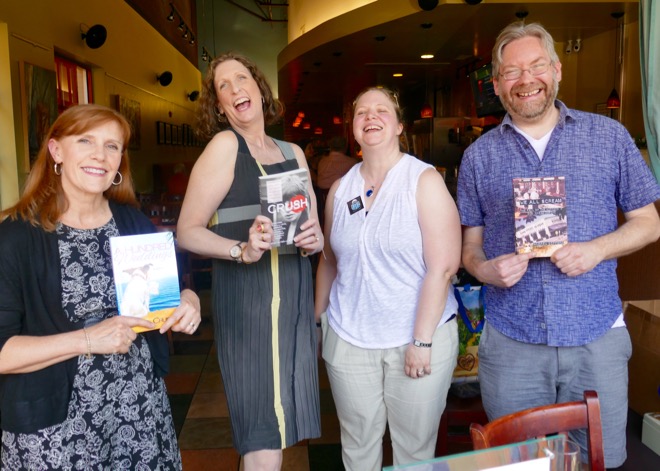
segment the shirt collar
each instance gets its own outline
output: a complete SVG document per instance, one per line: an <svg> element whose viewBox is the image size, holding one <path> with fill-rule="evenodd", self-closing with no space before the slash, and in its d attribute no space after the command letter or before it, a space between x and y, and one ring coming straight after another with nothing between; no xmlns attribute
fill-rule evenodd
<svg viewBox="0 0 660 471"><path fill-rule="evenodd" d="M557 124L558 127L562 127L566 124L567 118L571 120L577 120L577 115L575 110L569 109L561 100L555 99L555 107L559 109L560 113L559 120ZM512 119L508 111L502 121L501 125L499 129L500 133L504 133L504 128L507 127L512 130L514 130L514 127Z"/></svg>

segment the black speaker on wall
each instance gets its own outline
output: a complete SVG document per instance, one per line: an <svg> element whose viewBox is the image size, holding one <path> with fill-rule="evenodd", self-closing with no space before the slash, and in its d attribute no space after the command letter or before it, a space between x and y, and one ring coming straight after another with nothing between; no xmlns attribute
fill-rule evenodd
<svg viewBox="0 0 660 471"><path fill-rule="evenodd" d="M419 7L426 11L430 11L434 9L438 4L440 0L418 0Z"/></svg>
<svg viewBox="0 0 660 471"><path fill-rule="evenodd" d="M107 29L102 25L98 24L91 27L85 32L81 34L83 40L84 39L87 46L92 49L96 49L101 47L105 42L107 38Z"/></svg>

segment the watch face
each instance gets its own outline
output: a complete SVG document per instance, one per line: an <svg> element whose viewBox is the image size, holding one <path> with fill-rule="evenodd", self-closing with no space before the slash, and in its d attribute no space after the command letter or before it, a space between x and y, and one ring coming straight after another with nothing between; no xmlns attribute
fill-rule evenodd
<svg viewBox="0 0 660 471"><path fill-rule="evenodd" d="M240 245L234 245L230 250L230 256L235 259L238 259L240 256L242 251Z"/></svg>

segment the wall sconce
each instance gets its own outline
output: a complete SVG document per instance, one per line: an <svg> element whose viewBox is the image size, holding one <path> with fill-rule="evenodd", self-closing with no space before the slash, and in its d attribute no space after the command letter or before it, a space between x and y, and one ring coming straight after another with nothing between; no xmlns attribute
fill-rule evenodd
<svg viewBox="0 0 660 471"><path fill-rule="evenodd" d="M208 51L205 47L202 47L202 53L201 57L202 61L206 62L210 60L210 55Z"/></svg>
<svg viewBox="0 0 660 471"><path fill-rule="evenodd" d="M189 31L186 27L186 29L183 35L182 36L183 39L188 39L189 37Z"/></svg>
<svg viewBox="0 0 660 471"><path fill-rule="evenodd" d="M99 24L93 26L87 29L87 31L83 33L83 26L81 23L81 35L82 39L84 39L87 46L92 49L96 49L101 47L105 42L107 38L107 31L105 27Z"/></svg>
<svg viewBox="0 0 660 471"><path fill-rule="evenodd" d="M171 84L173 77L172 73L169 71L165 71L159 75L157 75L157 81L161 86L165 87Z"/></svg>
<svg viewBox="0 0 660 471"><path fill-rule="evenodd" d="M166 17L167 21L168 21L172 22L174 19L174 8L172 4L170 4L171 9L170 14Z"/></svg>
<svg viewBox="0 0 660 471"><path fill-rule="evenodd" d="M195 90L190 93L186 95L188 99L192 102L195 102L199 97L200 92Z"/></svg>

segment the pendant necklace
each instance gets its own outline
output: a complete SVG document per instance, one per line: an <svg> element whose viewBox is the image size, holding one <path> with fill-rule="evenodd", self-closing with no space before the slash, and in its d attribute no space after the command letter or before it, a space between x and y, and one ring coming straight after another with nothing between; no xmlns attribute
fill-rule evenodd
<svg viewBox="0 0 660 471"><path fill-rule="evenodd" d="M372 185L366 192L367 199L373 195L375 188L376 187Z"/></svg>

